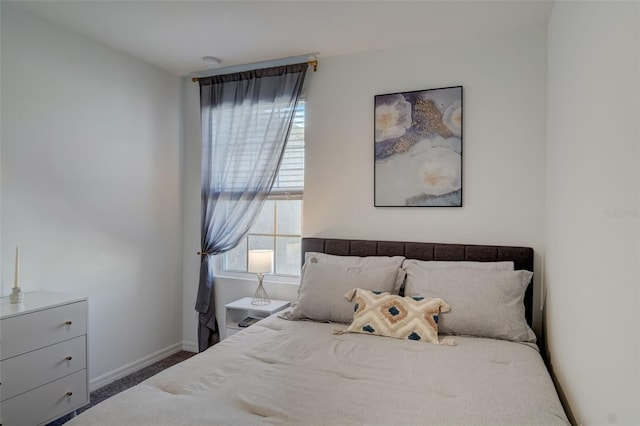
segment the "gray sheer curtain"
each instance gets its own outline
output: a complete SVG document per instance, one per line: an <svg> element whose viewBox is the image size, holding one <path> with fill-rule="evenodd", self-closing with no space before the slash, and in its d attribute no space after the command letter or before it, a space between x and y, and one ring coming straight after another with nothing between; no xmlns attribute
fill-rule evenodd
<svg viewBox="0 0 640 426"><path fill-rule="evenodd" d="M195 309L199 312L198 336L199 350L203 351L219 341L219 330L215 315L213 256L234 248L251 227L272 187L281 161L308 65L304 63L204 78L200 79L201 119L202 128L201 231L201 256L200 279Z"/></svg>

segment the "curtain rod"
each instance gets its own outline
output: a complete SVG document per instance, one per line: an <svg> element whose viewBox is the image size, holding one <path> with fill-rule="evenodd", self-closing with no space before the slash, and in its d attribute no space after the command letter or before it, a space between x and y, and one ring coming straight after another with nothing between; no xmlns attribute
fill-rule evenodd
<svg viewBox="0 0 640 426"><path fill-rule="evenodd" d="M313 67L313 71L316 72L317 70L318 65L318 61L316 60L309 60L311 61L307 61L307 65ZM209 78L207 77L192 77L192 82L197 82L202 78Z"/></svg>

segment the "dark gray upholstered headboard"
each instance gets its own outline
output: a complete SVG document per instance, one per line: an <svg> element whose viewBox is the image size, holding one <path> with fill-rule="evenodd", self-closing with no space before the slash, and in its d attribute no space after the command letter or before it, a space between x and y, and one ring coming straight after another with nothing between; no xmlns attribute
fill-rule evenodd
<svg viewBox="0 0 640 426"><path fill-rule="evenodd" d="M534 258L533 248L526 247L477 245L406 242L358 240L318 238L310 238L304 237L302 241L302 263L306 252L320 252L334 255L353 256L404 256L410 259L446 261L513 261L516 270L524 269L533 272ZM533 287L531 283L526 291L524 300L526 320L530 326L532 325L533 305Z"/></svg>

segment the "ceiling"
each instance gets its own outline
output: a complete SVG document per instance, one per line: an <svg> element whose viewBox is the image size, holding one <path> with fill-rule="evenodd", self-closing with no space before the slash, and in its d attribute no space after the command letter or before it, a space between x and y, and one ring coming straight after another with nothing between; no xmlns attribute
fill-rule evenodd
<svg viewBox="0 0 640 426"><path fill-rule="evenodd" d="M149 0L143 1L85 0L1 1L11 3L62 26L135 56L177 75L188 75L208 68L201 58L207 55L220 57L224 67L315 53L320 61L324 57L473 37L489 33L505 32L545 26L552 6L552 0L468 1L451 0L433 1L302 0L286 1Z"/></svg>

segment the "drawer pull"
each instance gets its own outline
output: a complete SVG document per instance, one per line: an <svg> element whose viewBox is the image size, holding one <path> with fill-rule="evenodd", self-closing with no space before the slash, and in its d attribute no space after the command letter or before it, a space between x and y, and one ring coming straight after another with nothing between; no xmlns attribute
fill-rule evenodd
<svg viewBox="0 0 640 426"><path fill-rule="evenodd" d="M73 392L69 391L66 393L67 398L68 397L69 397L73 395Z"/></svg>
<svg viewBox="0 0 640 426"><path fill-rule="evenodd" d="M67 321L64 323L68 326L72 325L72 321Z"/></svg>
<svg viewBox="0 0 640 426"><path fill-rule="evenodd" d="M72 360L72 356L67 356L65 359L68 361Z"/></svg>

